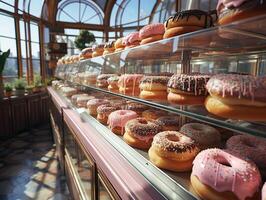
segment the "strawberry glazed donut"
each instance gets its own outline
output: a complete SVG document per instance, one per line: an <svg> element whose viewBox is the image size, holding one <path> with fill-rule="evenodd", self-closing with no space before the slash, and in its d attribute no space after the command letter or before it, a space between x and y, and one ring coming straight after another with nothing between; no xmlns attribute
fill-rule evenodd
<svg viewBox="0 0 266 200"><path fill-rule="evenodd" d="M123 137L124 141L131 146L141 149L148 149L151 145L154 136L161 131L162 131L162 126L154 120L152 121L148 121L144 118L136 118L138 119L133 119L127 122L126 126L125 127L125 133Z"/></svg>
<svg viewBox="0 0 266 200"><path fill-rule="evenodd" d="M265 171L266 169L266 139L262 138L258 138L254 136L242 135L235 135L237 136L233 136L227 140L226 147L231 153L237 156L241 156L245 158L247 158L253 161L258 167L261 171Z"/></svg>
<svg viewBox="0 0 266 200"><path fill-rule="evenodd" d="M162 23L156 23L154 24L150 24L143 27L139 32L139 36L141 40L141 41L140 45L149 43L163 39L163 35L165 31L164 26Z"/></svg>
<svg viewBox="0 0 266 200"><path fill-rule="evenodd" d="M119 92L122 94L133 96L138 96L140 92L140 88L139 87L140 81L143 76L142 74L125 74L121 76L120 77L118 83L119 88Z"/></svg>
<svg viewBox="0 0 266 200"><path fill-rule="evenodd" d="M244 120L253 121L266 121L266 76L262 76L258 77L250 75L228 74L219 74L213 76L207 83L206 87L210 95L205 102L205 106L207 110L211 113L221 117L232 119Z"/></svg>
<svg viewBox="0 0 266 200"><path fill-rule="evenodd" d="M109 115L107 125L108 123L109 127L112 131L114 133L118 135L123 135L125 130L125 126L128 121L130 120L138 117L137 113L133 111L127 110L118 110L113 112Z"/></svg>
<svg viewBox="0 0 266 200"><path fill-rule="evenodd" d="M123 43L126 47L124 48L126 49L134 47L139 46L140 43L139 32L135 32L131 33L125 37L123 39Z"/></svg>
<svg viewBox="0 0 266 200"><path fill-rule="evenodd" d="M231 1L225 0L219 0L218 4L216 9L218 14L218 23L219 25L228 24L234 21L236 21L255 16L265 14L266 6L266 1L264 0L263 1L259 0L229 0Z"/></svg>
<svg viewBox="0 0 266 200"><path fill-rule="evenodd" d="M202 199L206 199L210 200L214 199L221 200L245 200L250 197L254 197L258 191L261 183L261 178L260 173L255 164L251 162L248 162L232 155L220 149L209 149L202 151L198 154L193 162L193 167L191 177L191 183L193 187L196 192Z"/></svg>
<svg viewBox="0 0 266 200"><path fill-rule="evenodd" d="M190 171L192 167L192 163L194 159L194 157L198 154L199 150L194 140L176 131L165 131L159 133L154 136L151 148L149 149L148 154L151 162L155 164L157 167L174 171L181 172Z"/></svg>
<svg viewBox="0 0 266 200"><path fill-rule="evenodd" d="M187 123L182 126L180 130L181 133L195 140L199 145L200 149L204 149L212 147L216 147L220 145L221 140L221 136L218 130L208 125L199 123Z"/></svg>

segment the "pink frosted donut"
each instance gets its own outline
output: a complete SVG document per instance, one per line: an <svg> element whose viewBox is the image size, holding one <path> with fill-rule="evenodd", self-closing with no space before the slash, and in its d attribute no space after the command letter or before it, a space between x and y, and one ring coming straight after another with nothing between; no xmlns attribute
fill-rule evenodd
<svg viewBox="0 0 266 200"><path fill-rule="evenodd" d="M203 151L198 154L193 162L193 165L191 177L191 182L193 187L198 194L204 199L232 199L232 196L236 196L240 200L244 200L249 197L253 197L258 190L261 182L261 178L260 173L255 164L246 161L232 155L220 149L208 149ZM223 198L220 196L222 192L227 192L226 197ZM212 189L216 193L208 191Z"/></svg>
<svg viewBox="0 0 266 200"><path fill-rule="evenodd" d="M139 34L139 32L134 32L132 33L131 33L125 37L123 39L123 43L125 46L138 45L139 45L140 41Z"/></svg>
<svg viewBox="0 0 266 200"><path fill-rule="evenodd" d="M266 182L265 182L262 189L262 195L261 193L262 197L262 200L266 200Z"/></svg>
<svg viewBox="0 0 266 200"><path fill-rule="evenodd" d="M107 123L112 131L117 134L123 135L124 131L125 125L129 120L137 118L138 116L136 112L129 110L118 110L111 113L108 118L108 122Z"/></svg>
<svg viewBox="0 0 266 200"><path fill-rule="evenodd" d="M139 34L140 39L144 39L154 35L163 35L165 31L164 25L161 23L154 23L156 24L151 24L147 25L140 29Z"/></svg>
<svg viewBox="0 0 266 200"><path fill-rule="evenodd" d="M219 144L221 140L221 136L218 130L208 125L199 123L189 123L185 124L181 127L180 132L196 141L199 145L201 149L205 149L208 148L213 147Z"/></svg>
<svg viewBox="0 0 266 200"><path fill-rule="evenodd" d="M135 85L139 85L140 83L141 78L142 80L143 75L141 74L125 74L121 76L120 77L118 82L118 86L121 87L127 87Z"/></svg>
<svg viewBox="0 0 266 200"><path fill-rule="evenodd" d="M227 140L226 147L228 150L237 156L241 156L245 158L247 158L255 162L258 167L258 168L266 170L266 139L262 138L258 138L254 136L242 135L235 135L237 136L233 136Z"/></svg>

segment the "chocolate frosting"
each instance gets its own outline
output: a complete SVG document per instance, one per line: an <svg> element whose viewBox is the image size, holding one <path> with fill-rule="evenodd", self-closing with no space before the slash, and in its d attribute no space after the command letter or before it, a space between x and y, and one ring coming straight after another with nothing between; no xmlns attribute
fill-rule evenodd
<svg viewBox="0 0 266 200"><path fill-rule="evenodd" d="M207 95L206 85L210 77L210 75L204 74L193 73L191 74L181 74L173 75L169 81L168 84L168 88L170 88L193 94L197 96L203 96Z"/></svg>
<svg viewBox="0 0 266 200"><path fill-rule="evenodd" d="M174 16L170 16L166 22L166 27L168 27L168 24L169 20L178 21L180 19L182 20L186 18L187 22L191 16L197 17L199 21L202 18L200 17L205 17L205 28L213 26L212 18L210 16L207 12L200 10L184 10L186 11L177 12Z"/></svg>
<svg viewBox="0 0 266 200"><path fill-rule="evenodd" d="M162 131L162 126L154 120L150 121L148 121L144 118L136 118L138 119L133 119L129 121L128 122L126 125L126 129L127 129L134 134L141 136L151 136L155 135L159 132Z"/></svg>
<svg viewBox="0 0 266 200"><path fill-rule="evenodd" d="M168 81L169 81L169 77L163 76L146 76L142 78L141 83L159 83L163 85L167 85Z"/></svg>

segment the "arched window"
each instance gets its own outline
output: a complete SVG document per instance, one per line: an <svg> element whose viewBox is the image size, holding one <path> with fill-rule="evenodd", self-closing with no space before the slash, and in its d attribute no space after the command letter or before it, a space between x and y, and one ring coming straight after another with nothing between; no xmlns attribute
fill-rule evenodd
<svg viewBox="0 0 266 200"><path fill-rule="evenodd" d="M163 23L172 15L176 12L176 0L169 0L165 1L161 1L158 5L156 5L154 12L152 14L151 21L152 23L156 23L158 22Z"/></svg>
<svg viewBox="0 0 266 200"><path fill-rule="evenodd" d="M99 24L103 24L103 20L104 14L101 9L97 4L90 0L65 0L60 2L58 6L57 17L57 21L62 21L67 22L78 23Z"/></svg>
<svg viewBox="0 0 266 200"><path fill-rule="evenodd" d="M25 12L32 15L37 17L41 17L42 7L42 6L44 2L44 0L18 0L18 11L20 14L24 12Z"/></svg>

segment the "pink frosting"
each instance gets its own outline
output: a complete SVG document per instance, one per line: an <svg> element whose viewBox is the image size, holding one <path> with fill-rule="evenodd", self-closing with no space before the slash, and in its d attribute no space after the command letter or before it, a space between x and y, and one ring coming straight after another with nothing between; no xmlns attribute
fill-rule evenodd
<svg viewBox="0 0 266 200"><path fill-rule="evenodd" d="M127 46L128 46L134 43L135 42L136 42L140 41L139 34L139 32L134 32L132 33L131 33L125 37L123 39L123 44Z"/></svg>
<svg viewBox="0 0 266 200"><path fill-rule="evenodd" d="M143 39L149 37L153 35L160 35L164 34L165 31L164 24L160 23L154 23L156 24L152 24L145 26L141 29L140 28L139 35L140 39Z"/></svg>
<svg viewBox="0 0 266 200"><path fill-rule="evenodd" d="M217 5L216 10L218 11L218 15L219 14L221 10L225 7L225 8L229 8L234 7L234 8L238 7L242 4L248 0L219 0Z"/></svg>
<svg viewBox="0 0 266 200"><path fill-rule="evenodd" d="M265 182L262 189L262 200L266 200L266 182Z"/></svg>
<svg viewBox="0 0 266 200"><path fill-rule="evenodd" d="M129 110L118 110L113 112L109 115L107 124L109 124L109 126L111 129L117 127L121 127L123 131L125 125L129 120L137 118L138 116L136 112Z"/></svg>
<svg viewBox="0 0 266 200"><path fill-rule="evenodd" d="M232 191L240 200L244 200L248 197L252 197L258 190L261 182L261 178L260 173L256 166L252 163L245 161L230 154L220 149L208 149L199 153L196 157L193 163L192 175L194 175L203 183L209 186L215 190L219 192Z"/></svg>
<svg viewBox="0 0 266 200"><path fill-rule="evenodd" d="M120 77L118 83L119 87L120 86L126 87L128 83L129 84L131 82L136 83L134 84L139 85L140 81L143 76L142 74L125 74L121 76Z"/></svg>
<svg viewBox="0 0 266 200"><path fill-rule="evenodd" d="M100 105L109 103L109 101L105 99L92 99L87 102L87 106Z"/></svg>

